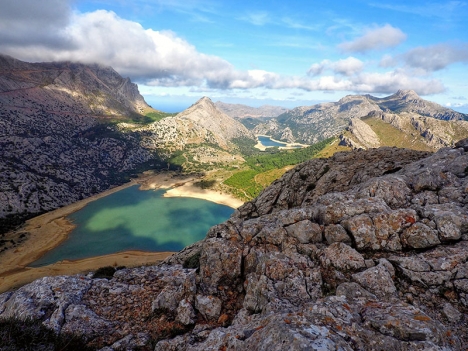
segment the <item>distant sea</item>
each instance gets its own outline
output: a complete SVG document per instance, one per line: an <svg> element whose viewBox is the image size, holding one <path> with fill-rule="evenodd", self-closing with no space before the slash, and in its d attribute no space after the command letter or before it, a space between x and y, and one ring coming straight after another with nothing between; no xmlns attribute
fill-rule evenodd
<svg viewBox="0 0 468 351"><path fill-rule="evenodd" d="M104 255L129 250L137 250L158 252L169 251L178 251L191 244L204 238L209 228L228 219L235 210L230 207L199 199L176 197L163 197L165 190L155 190L140 191L138 185L134 185L87 204L84 208L72 214L68 218L77 226L70 234L68 239L56 248L46 253L43 257L31 264L32 268L50 264L66 259L71 260Z"/></svg>

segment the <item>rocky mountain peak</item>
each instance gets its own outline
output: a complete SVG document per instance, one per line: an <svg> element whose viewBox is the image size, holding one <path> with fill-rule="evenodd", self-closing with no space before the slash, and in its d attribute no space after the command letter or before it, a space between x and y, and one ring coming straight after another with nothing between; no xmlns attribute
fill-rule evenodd
<svg viewBox="0 0 468 351"><path fill-rule="evenodd" d="M413 90L404 90L400 89L393 95L397 98L409 100L410 99L420 99L419 95Z"/></svg>

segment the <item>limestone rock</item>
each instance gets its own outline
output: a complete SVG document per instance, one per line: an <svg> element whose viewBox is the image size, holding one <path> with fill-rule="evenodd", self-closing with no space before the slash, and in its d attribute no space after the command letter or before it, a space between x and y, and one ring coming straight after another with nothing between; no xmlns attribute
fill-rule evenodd
<svg viewBox="0 0 468 351"><path fill-rule="evenodd" d="M343 243L338 242L332 244L323 250L320 259L322 265L327 266L331 265L338 269L343 270L357 270L365 267L365 261L363 256L358 252L354 249L347 245Z"/></svg>
<svg viewBox="0 0 468 351"><path fill-rule="evenodd" d="M351 244L351 239L344 228L340 225L338 224L336 225L332 224L327 226L326 226L324 230L324 236L328 244L331 244L335 242L342 242L347 244Z"/></svg>
<svg viewBox="0 0 468 351"><path fill-rule="evenodd" d="M438 237L437 232L429 227L423 223L416 223L404 231L401 237L402 242L406 247L413 248L426 248L435 246L441 243Z"/></svg>
<svg viewBox="0 0 468 351"><path fill-rule="evenodd" d="M195 307L203 316L207 320L217 320L220 315L222 301L216 297L210 296L196 295L195 300Z"/></svg>
<svg viewBox="0 0 468 351"><path fill-rule="evenodd" d="M304 244L322 242L322 230L318 224L313 223L309 220L304 220L299 222L298 222L286 227L286 230L289 235L299 240L299 242Z"/></svg>
<svg viewBox="0 0 468 351"><path fill-rule="evenodd" d="M185 325L189 325L194 324L194 320L196 315L191 303L186 299L180 301L179 305L177 308L177 313L176 320Z"/></svg>
<svg viewBox="0 0 468 351"><path fill-rule="evenodd" d="M394 272L393 268L389 262L383 259L380 264L374 267L368 269L360 273L353 274L353 279L367 290L371 292L380 298L383 299L394 297L396 297L397 290L394 284L393 279Z"/></svg>

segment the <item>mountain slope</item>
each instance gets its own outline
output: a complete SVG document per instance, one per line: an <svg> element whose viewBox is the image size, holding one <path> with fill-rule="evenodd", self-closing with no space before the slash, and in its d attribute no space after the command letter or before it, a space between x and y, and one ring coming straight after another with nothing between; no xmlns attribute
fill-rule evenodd
<svg viewBox="0 0 468 351"><path fill-rule="evenodd" d="M465 350L468 343L467 309L468 287L468 191L468 138L452 149L441 149L435 154L395 148L384 148L335 154L332 158L310 160L289 171L254 200L240 207L229 220L210 229L205 239L172 256L160 265L117 270L110 279L94 278L90 275L46 277L13 291L0 294L0 316L13 320L28 317L60 334L75 333L96 348L170 350L362 350L366 351L381 350Z"/></svg>
<svg viewBox="0 0 468 351"><path fill-rule="evenodd" d="M383 111L397 113L405 112L412 113L416 113L422 116L431 117L442 120L468 120L468 116L467 115L442 106L433 102L428 101L421 98L412 90L399 90L398 92L390 96L380 99L367 95L368 98L376 102Z"/></svg>
<svg viewBox="0 0 468 351"><path fill-rule="evenodd" d="M141 114L152 109L138 92L138 87L131 82L129 78L124 79L112 68L99 65L86 65L78 63L66 62L40 63L28 63L17 60L8 56L0 55L0 88L2 103L13 104L15 100L21 100L21 105L39 103L47 111L72 111L77 114L84 114L98 116L127 116L131 114Z"/></svg>
<svg viewBox="0 0 468 351"><path fill-rule="evenodd" d="M150 108L139 93L136 85L118 75L112 68L95 65L86 65L66 62L60 63L27 63L5 56L0 56L0 227L4 230L23 219L73 202L123 182L138 169L161 165L158 154L140 147L140 136L130 131L122 131L112 125L100 122L122 116L137 115Z"/></svg>
<svg viewBox="0 0 468 351"><path fill-rule="evenodd" d="M209 98L203 97L186 110L173 117L168 117L162 120L136 130L142 133L147 133L147 140L154 148L174 150L181 150L187 145L193 144L208 143L213 144L223 149L228 150L231 148L230 141L236 138L247 137L253 139L253 135L240 123L217 109Z"/></svg>
<svg viewBox="0 0 468 351"><path fill-rule="evenodd" d="M281 139L282 131L286 128L290 128L294 139L300 142L313 143L338 134L347 127L351 118L362 118L374 111L397 114L404 113L411 113L443 120L468 120L468 116L420 98L413 90L400 90L396 94L383 98L378 98L368 95L352 95L344 97L337 102L326 103L310 106L297 107L280 116L266 124L257 125L253 131L257 134L266 134Z"/></svg>
<svg viewBox="0 0 468 351"><path fill-rule="evenodd" d="M361 148L365 149L373 147L386 146L390 146L403 147L421 150L435 151L443 147L453 146L458 140L468 137L468 121L456 120L441 120L430 117L425 117L413 112L400 112L399 114L374 111L367 116L361 119L357 118L352 119L349 126L345 132L340 135L340 144L355 148Z"/></svg>

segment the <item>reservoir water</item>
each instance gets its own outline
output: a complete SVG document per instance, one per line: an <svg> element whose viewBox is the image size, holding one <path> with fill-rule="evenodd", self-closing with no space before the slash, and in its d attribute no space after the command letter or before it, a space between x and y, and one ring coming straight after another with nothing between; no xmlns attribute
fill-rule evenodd
<svg viewBox="0 0 468 351"><path fill-rule="evenodd" d="M67 217L74 222L77 226L70 234L68 239L56 248L50 251L30 266L35 267L51 264L63 260L79 259L109 254L127 250L137 250L161 252L166 251L178 251L191 244L204 238L209 228L228 219L235 210L230 207L199 199L178 197L170 198L163 198L164 190L150 191L140 191L137 184L87 204L84 208Z"/></svg>
<svg viewBox="0 0 468 351"><path fill-rule="evenodd" d="M275 141L270 138L272 137L266 136L257 136L258 141L264 146L267 147L284 147L288 144L284 143Z"/></svg>

